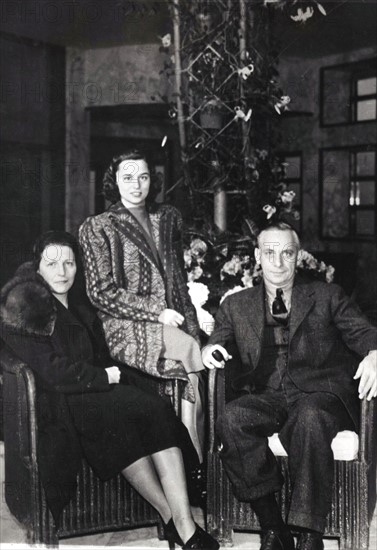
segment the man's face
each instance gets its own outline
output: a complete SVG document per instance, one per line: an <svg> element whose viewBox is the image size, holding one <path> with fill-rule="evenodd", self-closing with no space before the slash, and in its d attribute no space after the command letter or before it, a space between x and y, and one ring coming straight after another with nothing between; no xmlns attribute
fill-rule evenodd
<svg viewBox="0 0 377 550"><path fill-rule="evenodd" d="M266 282L278 287L283 287L292 284L294 279L299 249L299 242L296 234L290 230L284 230L273 228L265 231L262 231L258 238L259 248L255 248L255 258L261 265L263 273L263 277Z"/></svg>

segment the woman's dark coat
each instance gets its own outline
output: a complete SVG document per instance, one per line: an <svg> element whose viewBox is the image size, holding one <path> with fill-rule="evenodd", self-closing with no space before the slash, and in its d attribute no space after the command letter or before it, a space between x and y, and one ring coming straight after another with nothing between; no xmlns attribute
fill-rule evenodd
<svg viewBox="0 0 377 550"><path fill-rule="evenodd" d="M81 463L82 453L80 443L74 423L74 416L86 415L86 420L91 413L86 406L86 399L89 393L109 391L112 387L109 383L107 374L104 368L109 365L97 318L85 305L77 306L75 313L82 320L82 324L59 302L54 298L42 278L31 268L30 264L24 264L17 272L15 277L1 290L1 335L6 344L18 357L33 369L37 386L38 450L38 460L41 476L49 506L56 521L62 509L69 501L75 490L77 473ZM101 418L96 418L94 422L86 422L97 434L101 434Z"/></svg>

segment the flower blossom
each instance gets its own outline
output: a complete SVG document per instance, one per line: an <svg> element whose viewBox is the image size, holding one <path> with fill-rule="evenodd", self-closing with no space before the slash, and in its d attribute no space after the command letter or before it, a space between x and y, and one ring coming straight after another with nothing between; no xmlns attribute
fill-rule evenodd
<svg viewBox="0 0 377 550"><path fill-rule="evenodd" d="M291 190L292 191L286 191L284 192L280 195L281 201L285 204L293 203L292 202L295 196L295 192Z"/></svg>
<svg viewBox="0 0 377 550"><path fill-rule="evenodd" d="M309 6L304 10L300 8L298 8L297 13L298 14L294 16L290 16L293 21L298 22L306 22L306 20L312 17L314 13L314 8Z"/></svg>
<svg viewBox="0 0 377 550"><path fill-rule="evenodd" d="M199 266L195 266L188 274L188 281L194 281L198 279L203 275L203 271L201 267Z"/></svg>
<svg viewBox="0 0 377 550"><path fill-rule="evenodd" d="M269 219L275 214L277 209L276 208L275 206L272 206L268 204L267 204L263 206L263 211L266 212L267 215L267 219Z"/></svg>
<svg viewBox="0 0 377 550"><path fill-rule="evenodd" d="M224 274L230 275L231 276L235 276L239 273L242 272L242 265L240 257L237 255L233 255L231 259L224 264L221 270L220 277L222 279L224 279Z"/></svg>
<svg viewBox="0 0 377 550"><path fill-rule="evenodd" d="M239 76L243 78L243 80L247 80L247 79L254 71L254 65L251 63L246 66L237 70Z"/></svg>
<svg viewBox="0 0 377 550"><path fill-rule="evenodd" d="M246 269L242 278L241 279L242 282L245 288L249 288L254 286L253 283L253 276L250 271L250 269Z"/></svg>
<svg viewBox="0 0 377 550"><path fill-rule="evenodd" d="M245 121L246 123L250 118L252 113L252 109L250 108L247 113L247 114L238 106L237 105L234 109L236 114L235 115L235 119L240 119Z"/></svg>
<svg viewBox="0 0 377 550"><path fill-rule="evenodd" d="M202 239L196 238L194 239L193 239L190 245L190 249L192 256L193 256L198 260L202 258L206 253L208 249L207 245Z"/></svg>

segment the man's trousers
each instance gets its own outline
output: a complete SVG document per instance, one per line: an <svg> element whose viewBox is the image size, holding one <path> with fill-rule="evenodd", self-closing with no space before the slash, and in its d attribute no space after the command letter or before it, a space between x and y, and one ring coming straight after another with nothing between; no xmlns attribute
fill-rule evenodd
<svg viewBox="0 0 377 550"><path fill-rule="evenodd" d="M222 446L220 454L225 469L232 484L235 496L242 501L249 501L279 491L284 481L276 460L268 445L267 437L279 431L279 437L287 453L292 492L287 522L292 525L323 532L325 528L326 518L330 508L334 470L334 461L330 443L337 433L345 429L354 429L353 424L342 402L334 395L322 392L304 393L297 389L288 395L281 390L266 390L262 392L255 392L244 395L227 404L223 415L218 418L216 427Z"/></svg>

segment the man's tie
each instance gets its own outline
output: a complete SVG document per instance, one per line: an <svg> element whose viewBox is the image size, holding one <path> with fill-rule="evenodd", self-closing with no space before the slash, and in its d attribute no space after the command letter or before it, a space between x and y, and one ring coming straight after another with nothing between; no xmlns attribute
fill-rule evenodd
<svg viewBox="0 0 377 550"><path fill-rule="evenodd" d="M288 314L288 313L287 309L283 300L283 290L279 288L277 289L276 290L276 296L272 304L272 314L273 316L283 320L287 318Z"/></svg>

